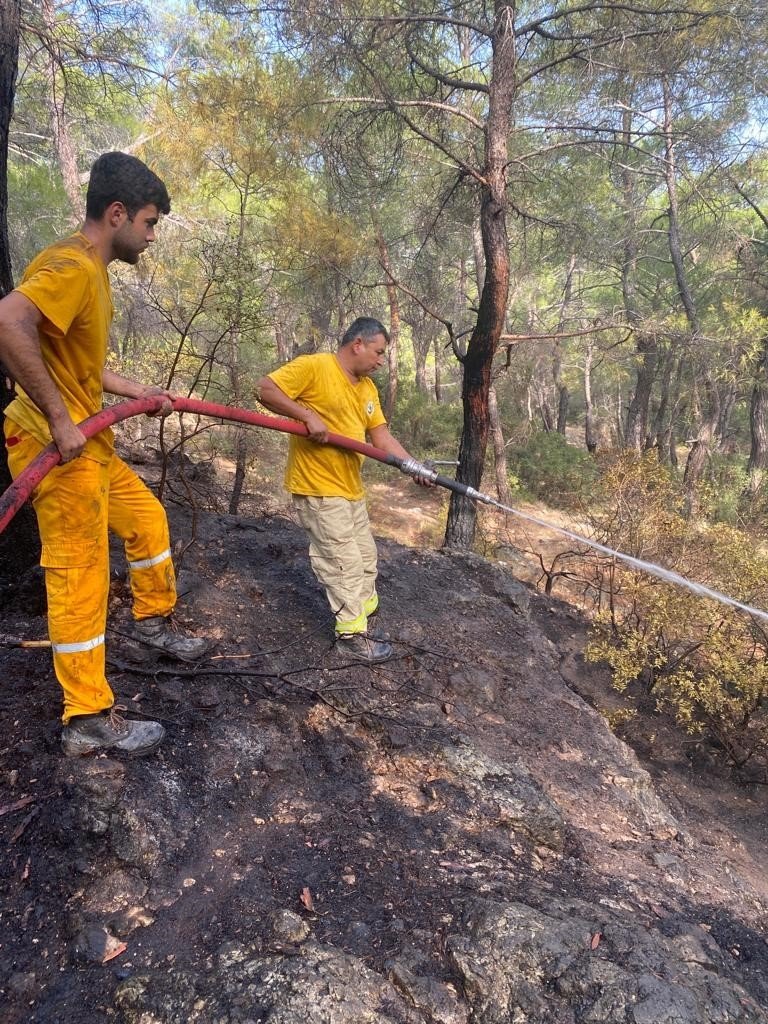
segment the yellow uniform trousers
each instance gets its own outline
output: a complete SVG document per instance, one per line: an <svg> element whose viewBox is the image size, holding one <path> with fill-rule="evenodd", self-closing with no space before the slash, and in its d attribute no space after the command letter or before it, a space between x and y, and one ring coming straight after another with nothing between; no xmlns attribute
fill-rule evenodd
<svg viewBox="0 0 768 1024"><path fill-rule="evenodd" d="M376 589L377 567L377 551L370 527L365 499L353 501L340 497L316 497L293 494L292 499L300 522L310 537L309 557L314 574L323 586L336 619L335 629L338 634L366 632L367 618L379 607Z"/></svg>
<svg viewBox="0 0 768 1024"><path fill-rule="evenodd" d="M42 544L41 565L45 570L49 630L56 676L64 691L64 723L74 715L91 714L113 706L114 696L105 676L105 634L109 588L109 560L108 529L123 539L129 567L134 619L169 615L176 603L175 580L166 515L160 503L131 469L115 455L106 465L84 456L53 469L31 494ZM12 421L5 419L5 430L9 469L15 478L39 453L44 445Z"/></svg>

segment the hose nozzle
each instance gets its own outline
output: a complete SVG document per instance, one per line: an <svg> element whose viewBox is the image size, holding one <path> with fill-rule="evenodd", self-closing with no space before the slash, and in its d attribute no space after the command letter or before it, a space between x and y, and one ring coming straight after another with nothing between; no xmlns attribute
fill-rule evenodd
<svg viewBox="0 0 768 1024"><path fill-rule="evenodd" d="M438 477L438 473L434 463L430 460L420 462L412 458L400 461L399 468L404 474L412 476L416 481L421 482L435 483Z"/></svg>

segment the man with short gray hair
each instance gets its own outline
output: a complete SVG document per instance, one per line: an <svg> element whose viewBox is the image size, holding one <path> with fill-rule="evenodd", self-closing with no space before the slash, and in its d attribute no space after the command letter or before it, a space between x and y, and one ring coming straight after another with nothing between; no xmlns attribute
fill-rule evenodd
<svg viewBox="0 0 768 1024"><path fill-rule="evenodd" d="M300 356L258 381L259 399L266 408L306 424L307 437L291 435L285 482L301 523L310 535L310 560L315 575L323 586L335 616L335 635L341 652L369 664L384 662L393 655L391 644L369 629L369 620L378 610L376 545L370 528L361 476L362 455L326 444L330 432L369 443L405 461L411 457L389 431L375 385L369 375L381 367L390 336L377 319L360 316L346 331L336 352Z"/></svg>

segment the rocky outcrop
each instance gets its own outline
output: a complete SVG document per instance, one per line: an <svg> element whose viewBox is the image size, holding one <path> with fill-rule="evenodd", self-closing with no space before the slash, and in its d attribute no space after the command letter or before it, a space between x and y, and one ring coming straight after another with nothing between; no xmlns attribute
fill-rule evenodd
<svg viewBox="0 0 768 1024"><path fill-rule="evenodd" d="M285 519L266 519L253 530L228 516L204 518L196 581L187 577L185 614L220 645L202 669L134 657L116 640L110 647L115 686L134 712L162 718L169 734L156 756L132 763L104 757L65 762L45 721L51 701L16 670L5 673L25 704L25 733L3 750L15 795L0 817L7 849L0 985L10 1023L103 1024L538 1024L757 1024L768 1020L765 872L733 861L734 845L706 845L679 803L672 809L646 768L572 687L579 662L562 658L573 619L479 558L382 545L382 623L397 649L394 660L374 670L339 658L326 629L327 608L308 570L303 536ZM118 578L112 603L126 614L130 603ZM205 689L216 688L216 701L200 699Z"/></svg>

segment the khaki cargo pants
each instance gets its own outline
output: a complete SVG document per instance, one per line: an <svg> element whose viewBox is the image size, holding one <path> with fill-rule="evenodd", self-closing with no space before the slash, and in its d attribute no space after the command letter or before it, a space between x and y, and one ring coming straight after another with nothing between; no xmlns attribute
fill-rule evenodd
<svg viewBox="0 0 768 1024"><path fill-rule="evenodd" d="M309 557L314 574L324 588L336 620L335 629L337 634L366 632L367 618L379 606L376 590L377 566L377 551L370 527L365 500L353 501L339 497L316 497L293 494L292 498L301 524L310 536Z"/></svg>

